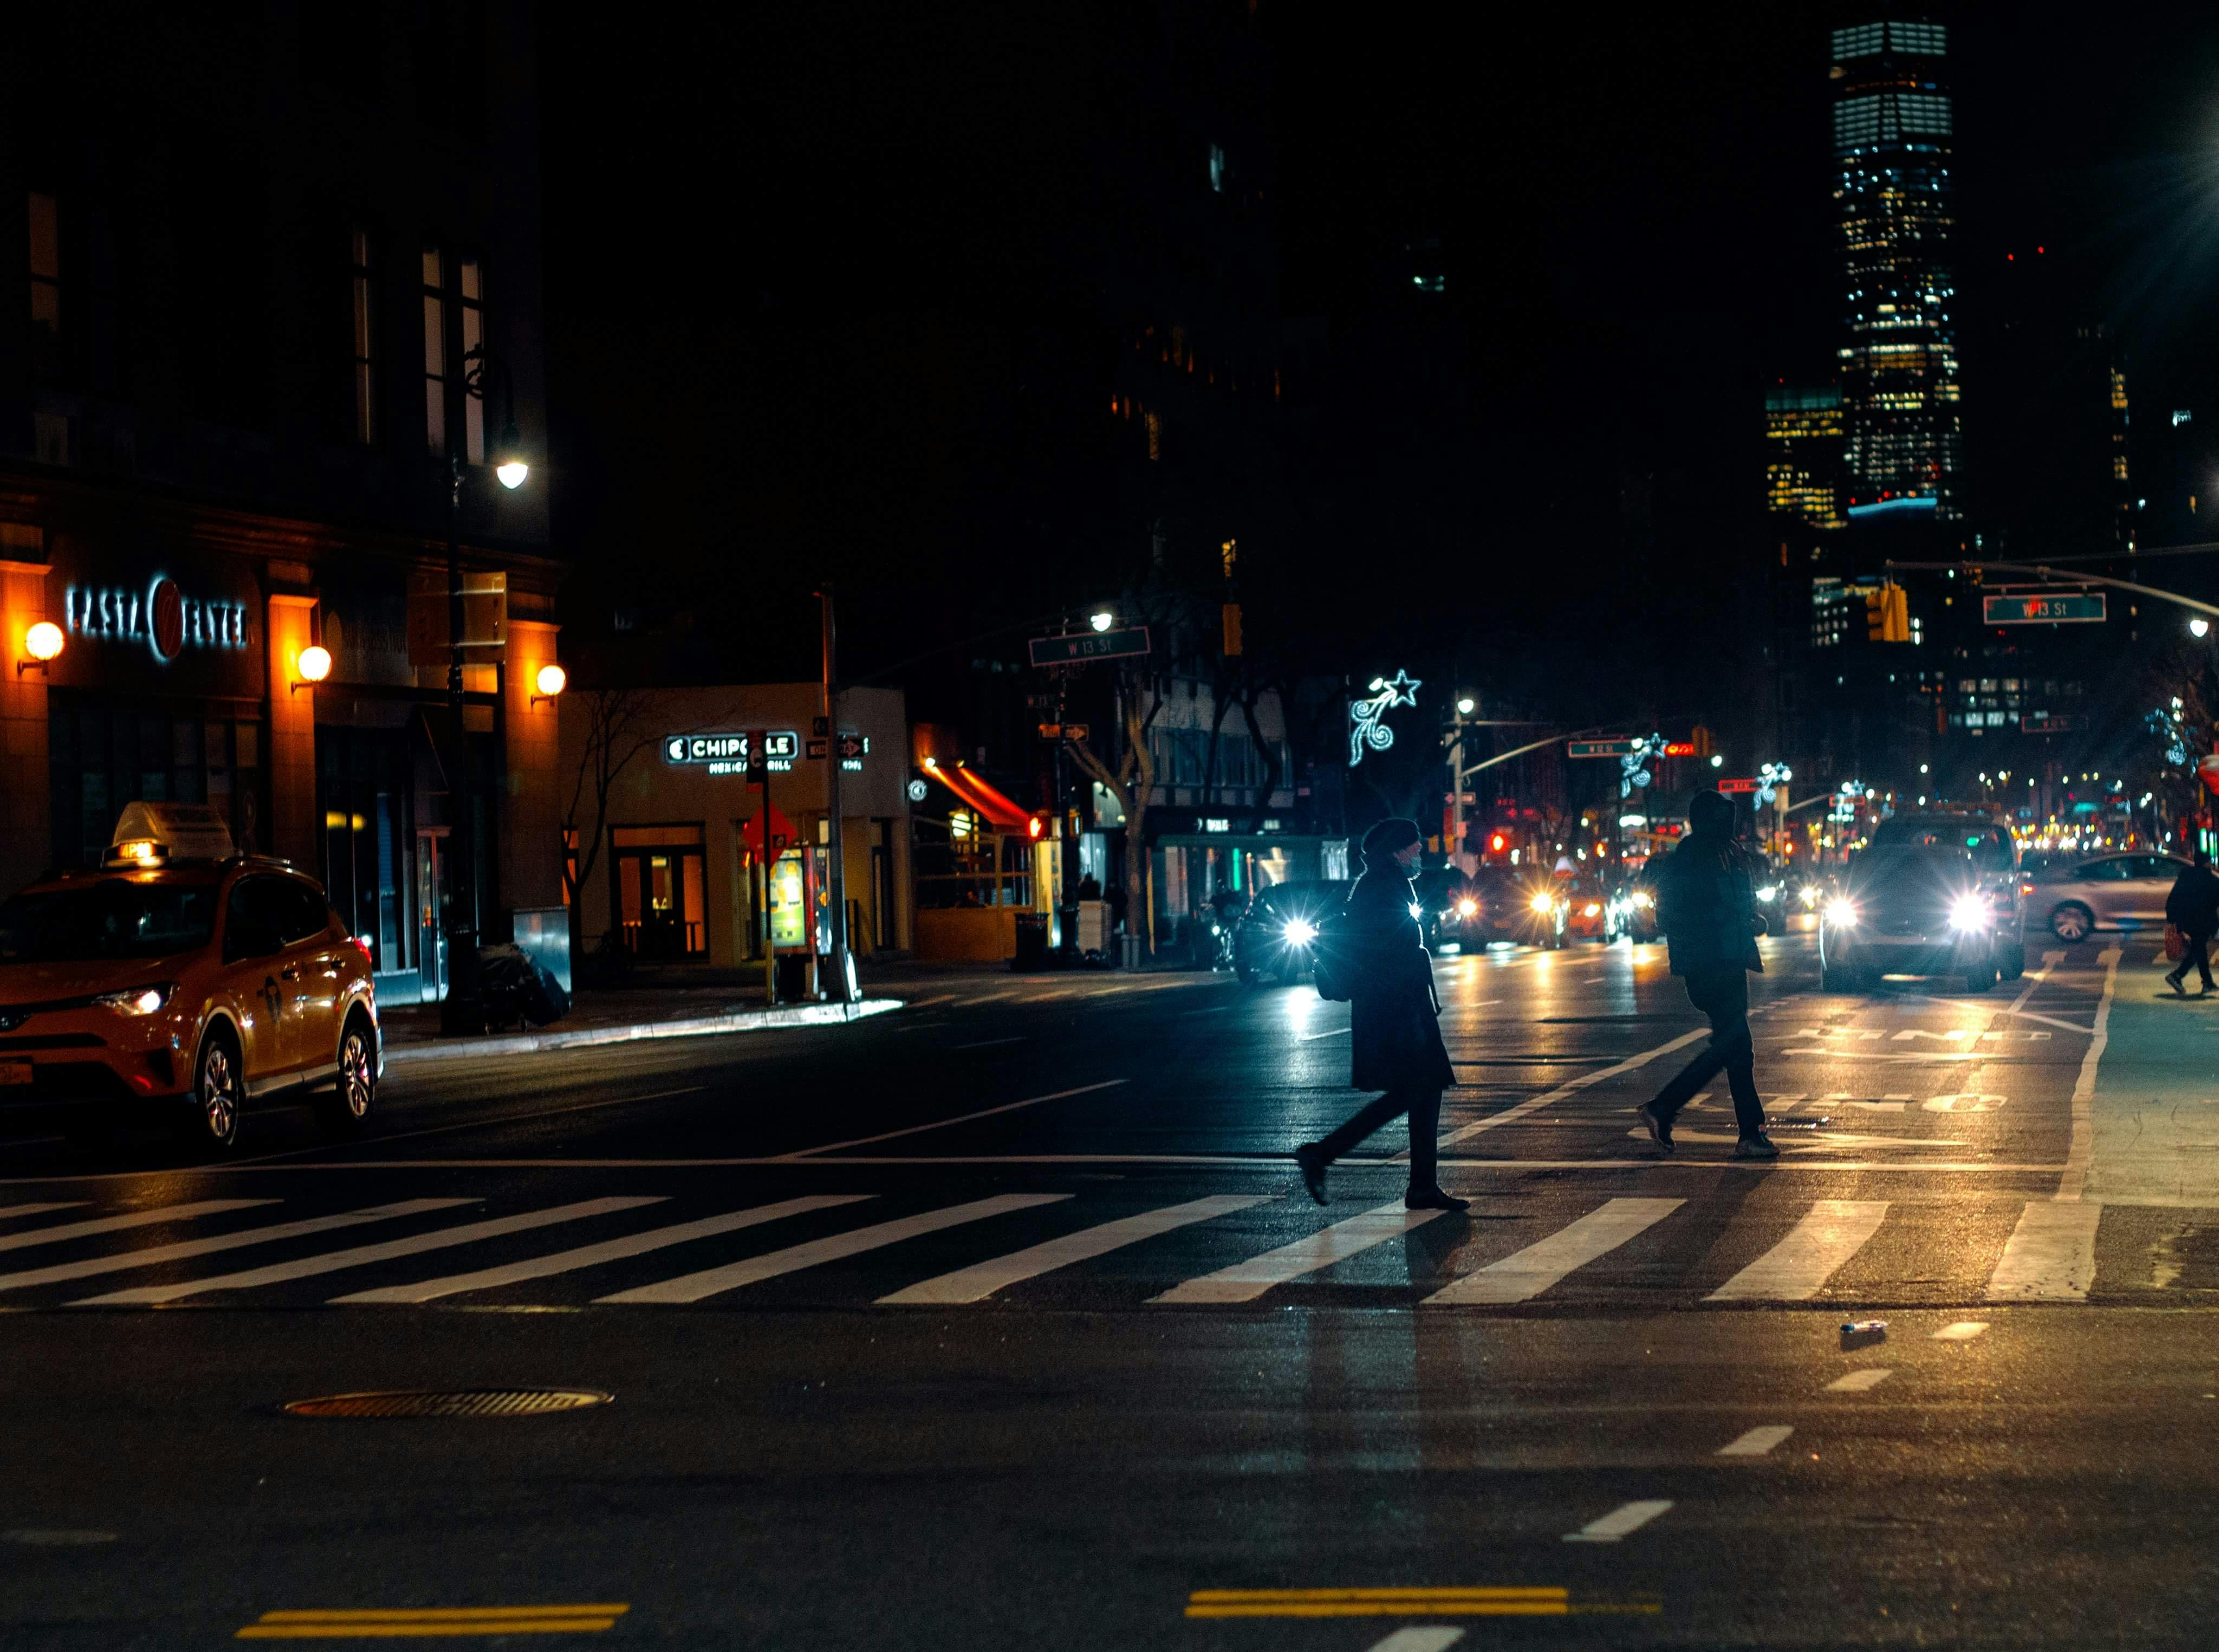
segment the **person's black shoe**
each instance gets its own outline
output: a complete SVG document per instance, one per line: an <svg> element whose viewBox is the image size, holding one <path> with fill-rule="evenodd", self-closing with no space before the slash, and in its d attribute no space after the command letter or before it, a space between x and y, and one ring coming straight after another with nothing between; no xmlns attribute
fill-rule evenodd
<svg viewBox="0 0 2219 1652"><path fill-rule="evenodd" d="M1306 1143L1298 1146L1294 1155L1308 1192L1316 1203L1322 1206L1328 1202L1326 1187L1326 1172L1327 1163L1318 1143Z"/></svg>
<svg viewBox="0 0 2219 1652"><path fill-rule="evenodd" d="M1653 1111L1653 1103L1645 1103L1637 1110L1637 1117L1654 1141L1666 1155L1674 1152L1670 1122Z"/></svg>
<svg viewBox="0 0 2219 1652"><path fill-rule="evenodd" d="M2169 973L2164 977L2166 983L2176 996L2185 996L2184 976L2177 973Z"/></svg>
<svg viewBox="0 0 2219 1652"><path fill-rule="evenodd" d="M1406 1190L1405 1208L1410 1210L1431 1209L1459 1212L1469 1209L1471 1202L1450 1196L1436 1185L1426 1189L1410 1188Z"/></svg>

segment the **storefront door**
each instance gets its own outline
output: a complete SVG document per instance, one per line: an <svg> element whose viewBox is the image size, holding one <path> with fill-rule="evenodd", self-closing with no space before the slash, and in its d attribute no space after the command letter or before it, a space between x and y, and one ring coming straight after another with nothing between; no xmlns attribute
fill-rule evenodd
<svg viewBox="0 0 2219 1652"><path fill-rule="evenodd" d="M653 960L685 960L707 957L708 948L705 904L705 854L700 826L618 827L612 830L612 872L615 883L615 905L625 946L637 957Z"/></svg>
<svg viewBox="0 0 2219 1652"><path fill-rule="evenodd" d="M444 928L444 916L448 898L447 827L420 830L417 838L419 957L422 964L421 1002L431 1003L444 999L447 983L448 961Z"/></svg>

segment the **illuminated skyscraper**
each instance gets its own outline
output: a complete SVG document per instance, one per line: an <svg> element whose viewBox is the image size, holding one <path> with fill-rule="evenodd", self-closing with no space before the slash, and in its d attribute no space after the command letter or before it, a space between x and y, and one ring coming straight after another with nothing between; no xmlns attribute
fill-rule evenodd
<svg viewBox="0 0 2219 1652"><path fill-rule="evenodd" d="M1834 386L1811 388L1783 387L1767 394L1765 413L1767 506L1771 513L1794 517L1812 527L1829 529L1843 526L1842 479L1844 429L1841 392Z"/></svg>
<svg viewBox="0 0 2219 1652"><path fill-rule="evenodd" d="M1854 520L1908 515L1954 518L1961 514L1961 428L1950 267L1952 102L1943 78L1948 31L1940 24L1886 19L1832 32L1833 144L1838 171L1836 198L1845 259L1848 340L1839 352L1843 396L1848 512Z"/></svg>

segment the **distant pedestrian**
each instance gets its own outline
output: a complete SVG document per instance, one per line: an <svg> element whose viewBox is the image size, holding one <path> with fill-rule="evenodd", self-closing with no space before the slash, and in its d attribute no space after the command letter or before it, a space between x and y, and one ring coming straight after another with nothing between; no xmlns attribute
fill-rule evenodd
<svg viewBox="0 0 2219 1652"><path fill-rule="evenodd" d="M2195 851L2193 865L2181 872L2168 894L2166 909L2166 921L2179 929L2186 943L2185 953L2179 966L2164 978L2176 994L2183 994L2185 974L2191 964L2198 970L2203 993L2213 991L2215 984L2209 960L2209 944L2216 930L2219 930L2219 876L2212 873L2208 852L2200 848Z"/></svg>
<svg viewBox="0 0 2219 1652"><path fill-rule="evenodd" d="M1638 1112L1651 1139L1669 1155L1671 1150L1674 1118L1700 1089L1723 1071L1727 1076L1739 1133L1735 1158L1773 1159L1779 1155L1765 1132L1765 1115L1754 1081L1753 1043L1748 1022L1747 972L1763 970L1755 938L1766 931L1756 904L1749 855L1733 841L1737 810L1717 792L1698 792L1690 801L1688 836L1652 870L1660 925L1668 940L1670 972L1682 978L1692 1003L1710 1017L1712 1031L1708 1046Z"/></svg>
<svg viewBox="0 0 2219 1652"><path fill-rule="evenodd" d="M1465 1210L1470 1202L1448 1196L1436 1183L1436 1136L1442 1090L1456 1082L1439 1027L1430 956L1424 947L1410 884L1419 867L1423 837L1414 821L1392 818L1374 827L1362 841L1364 871L1350 890L1339 923L1333 930L1335 973L1350 990L1352 1084L1358 1089L1385 1091L1323 1140L1299 1146L1295 1154L1306 1187L1318 1204L1327 1203L1326 1170L1333 1161L1400 1114L1408 1115L1411 1169L1404 1203L1410 1209Z"/></svg>

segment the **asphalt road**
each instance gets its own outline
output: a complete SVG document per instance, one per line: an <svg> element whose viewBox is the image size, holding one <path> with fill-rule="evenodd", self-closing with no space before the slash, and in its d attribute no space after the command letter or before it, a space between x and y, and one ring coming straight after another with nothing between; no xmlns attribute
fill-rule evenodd
<svg viewBox="0 0 2219 1652"><path fill-rule="evenodd" d="M1458 1088L1444 1109L1444 1183L1477 1201L1469 1216L1404 1215L1399 1125L1333 1175L1330 1209L1304 1197L1285 1155L1348 1111L1346 1007L1204 976L958 978L854 1027L394 1069L375 1136L340 1150L319 1144L304 1114L258 1115L238 1163L192 1167L140 1142L88 1154L54 1140L0 1143L0 1390L11 1425L0 1494L0 1645L176 1649L256 1638L448 1635L730 1648L1388 1649L1893 1645L2203 1645L2217 1585L2219 1134L2202 1053L2219 1008L2158 1002L2148 943L2088 943L1986 997L1819 995L1808 936L1766 942L1758 1062L1783 1158L1738 1164L1722 1086L1683 1117L1678 1156L1658 1159L1630 1112L1704 1036L1656 947L1501 952L1439 965ZM614 1403L550 1415L398 1419L291 1416L287 1401L370 1389L594 1389ZM1886 1338L1845 1347L1841 1323L1874 1317Z"/></svg>

